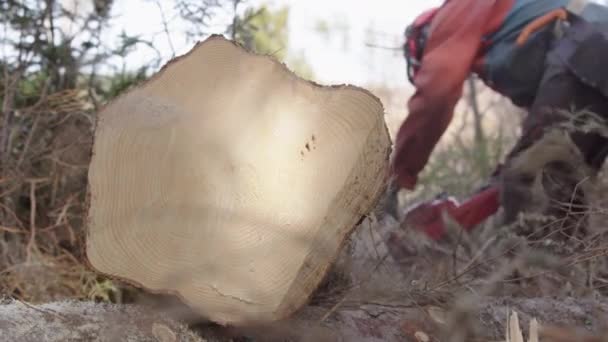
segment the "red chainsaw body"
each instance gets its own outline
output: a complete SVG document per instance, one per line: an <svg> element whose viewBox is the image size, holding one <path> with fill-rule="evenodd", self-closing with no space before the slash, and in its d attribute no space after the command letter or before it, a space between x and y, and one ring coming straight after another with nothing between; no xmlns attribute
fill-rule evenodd
<svg viewBox="0 0 608 342"><path fill-rule="evenodd" d="M489 187L475 194L464 202L460 203L452 197L442 199L438 199L418 205L412 209L406 214L404 222L415 229L423 231L430 237L435 240L440 240L445 234L445 229L442 217L442 212L446 213L463 227L467 231L471 230L496 212L499 207L499 192L497 187Z"/></svg>

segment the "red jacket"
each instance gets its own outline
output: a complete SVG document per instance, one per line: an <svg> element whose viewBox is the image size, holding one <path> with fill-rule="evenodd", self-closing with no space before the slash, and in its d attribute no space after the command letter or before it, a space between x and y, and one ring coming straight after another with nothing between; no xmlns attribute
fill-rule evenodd
<svg viewBox="0 0 608 342"><path fill-rule="evenodd" d="M483 36L490 34L500 27L515 0L447 0L437 13L431 24L431 33L426 44L422 65L415 79L416 92L410 99L408 103L409 114L399 130L396 138L392 169L400 186L412 190L417 182L418 175L427 163L431 153L452 120L454 109L462 94L463 85L471 72L477 72L483 63L483 56L481 52Z"/></svg>

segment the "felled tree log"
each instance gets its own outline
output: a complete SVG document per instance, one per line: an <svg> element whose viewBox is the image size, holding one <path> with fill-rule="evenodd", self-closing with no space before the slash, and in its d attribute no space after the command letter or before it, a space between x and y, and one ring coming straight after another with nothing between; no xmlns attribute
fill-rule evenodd
<svg viewBox="0 0 608 342"><path fill-rule="evenodd" d="M99 272L135 284L153 292L176 294L202 315L217 323L238 325L253 321L273 321L287 317L306 303L337 256L344 241L359 221L373 209L385 186L391 144L381 102L369 92L352 86L325 87L300 79L283 65L269 57L256 55L219 36L212 36L185 55L171 62L149 81L119 97L100 111L89 174L90 204L86 254L92 267Z"/></svg>
<svg viewBox="0 0 608 342"><path fill-rule="evenodd" d="M101 341L162 342L201 342L205 341L185 326L163 315L137 306L100 304L88 302L61 302L35 306L15 301L0 305L0 341L30 342Z"/></svg>

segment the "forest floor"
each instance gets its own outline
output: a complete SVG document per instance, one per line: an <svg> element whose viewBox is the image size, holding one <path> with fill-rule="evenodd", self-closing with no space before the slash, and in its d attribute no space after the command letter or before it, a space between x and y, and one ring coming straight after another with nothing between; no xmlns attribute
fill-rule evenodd
<svg viewBox="0 0 608 342"><path fill-rule="evenodd" d="M511 232L488 225L470 236L440 243L432 242L419 233L403 228L389 215L381 220L366 220L359 226L345 245L340 257L308 305L289 319L272 325L230 329L202 322L184 306L173 298L147 294L117 283L116 289L137 294L125 301L136 306L64 300L35 305L20 301L8 300L0 307L0 338L23 336L23 341L59 341L69 337L76 341L89 341L120 337L127 341L425 341L505 341L508 317L517 312L524 336L528 334L529 321L536 319L545 330L545 341L604 341L600 339L583 339L584 334L600 335L604 332L608 307L606 288L605 239L596 238L594 244L583 249L545 239L537 246Z"/></svg>
<svg viewBox="0 0 608 342"><path fill-rule="evenodd" d="M74 93L65 93L51 99L62 105L53 107L43 103L23 111L22 121L16 126L15 153L4 157L4 171L0 179L0 297L8 298L0 308L0 331L31 336L57 329L75 324L83 326L84 337L90 330L107 331L99 318L115 312L121 319L113 323L119 327L133 315L141 317L141 311L121 308L125 304L143 305L148 313L162 313L191 325L209 341L246 340L243 335L257 341L281 340L303 340L396 341L505 341L508 315L517 311L525 334L530 320L535 317L543 327L560 326L572 333L578 330L599 335L604 331L608 309L608 239L604 228L608 226L608 200L602 198L606 184L595 186L597 197L585 215L592 229L585 239L562 239L563 223L547 217L531 217L510 227L501 226L493 219L469 234L460 234L453 225L447 241L438 243L401 224L391 216L371 216L358 226L345 244L340 256L309 304L290 319L270 326L233 331L202 323L179 304L169 298L150 295L92 272L82 260L83 230L86 220L86 186L94 119L92 111L74 109ZM545 236L534 236L532 227L541 227L550 232ZM151 318L138 326L149 329L158 318ZM88 302L92 304L59 304L67 301ZM560 341L583 341L579 336ZM63 318L82 317L78 322ZM54 326L45 325L45 318Z"/></svg>

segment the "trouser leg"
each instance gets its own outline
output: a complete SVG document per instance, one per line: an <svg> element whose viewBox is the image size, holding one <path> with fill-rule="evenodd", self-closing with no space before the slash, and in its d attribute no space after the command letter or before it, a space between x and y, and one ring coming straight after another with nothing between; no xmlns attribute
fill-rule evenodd
<svg viewBox="0 0 608 342"><path fill-rule="evenodd" d="M601 93L581 82L555 54L549 52L546 70L537 95L523 124L521 138L507 157L501 176L501 200L504 210L506 223L512 222L520 212L534 211L563 217L566 213L560 204L571 203L570 210L585 204L585 196L578 191L583 188L580 183L584 180L585 175L596 172L600 169L607 155L608 139L599 134L580 131L562 131L563 135L554 135L553 139L547 138L547 131L571 120L578 111L587 110L608 118L608 101ZM541 197L535 191L543 191Z"/></svg>

